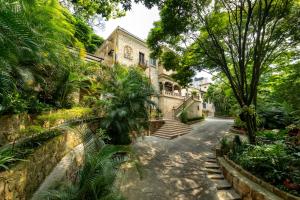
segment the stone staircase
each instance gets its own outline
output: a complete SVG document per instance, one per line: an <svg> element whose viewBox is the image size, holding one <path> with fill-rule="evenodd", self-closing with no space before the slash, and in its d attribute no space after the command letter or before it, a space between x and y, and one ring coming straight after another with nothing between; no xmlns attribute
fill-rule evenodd
<svg viewBox="0 0 300 200"><path fill-rule="evenodd" d="M185 134L189 133L192 129L189 125L184 124L176 120L164 120L165 122L165 124L152 135L154 136L166 139L172 139Z"/></svg>
<svg viewBox="0 0 300 200"><path fill-rule="evenodd" d="M204 170L208 173L208 178L210 178L215 185L215 186L217 190L217 195L219 199L220 200L241 200L241 199L240 195L236 193L232 186L224 177L216 160L215 154L207 157Z"/></svg>

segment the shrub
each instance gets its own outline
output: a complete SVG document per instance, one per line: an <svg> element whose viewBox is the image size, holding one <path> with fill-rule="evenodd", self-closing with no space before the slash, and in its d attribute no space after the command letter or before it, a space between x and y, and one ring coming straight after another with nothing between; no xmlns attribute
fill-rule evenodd
<svg viewBox="0 0 300 200"><path fill-rule="evenodd" d="M39 134L45 131L47 129L45 129L39 125L32 125L28 127L20 132L21 134L30 135L34 135Z"/></svg>
<svg viewBox="0 0 300 200"><path fill-rule="evenodd" d="M275 105L269 105L261 109L258 110L258 115L261 117L262 121L262 127L269 129L283 129L288 125L291 123L291 117L288 113L283 107Z"/></svg>
<svg viewBox="0 0 300 200"><path fill-rule="evenodd" d="M181 122L183 123L187 123L188 121L188 115L186 110L183 110L180 115L179 117Z"/></svg>
<svg viewBox="0 0 300 200"><path fill-rule="evenodd" d="M84 164L82 168L78 171L77 176L75 181L71 182L66 182L62 183L58 186L56 190L50 190L45 193L40 195L41 199L54 200L60 200L64 199L73 200L81 200L83 199L88 200L103 199L120 200L124 199L119 192L115 186L115 182L120 164L126 160L126 157L119 155L124 154L131 152L128 146L122 146L106 145L101 141L94 138L93 142L89 142L85 145L87 146L86 151ZM101 143L103 145L98 145Z"/></svg>
<svg viewBox="0 0 300 200"><path fill-rule="evenodd" d="M237 116L234 120L234 127L239 128L241 128L245 129L246 127L246 123L241 120L239 116Z"/></svg>
<svg viewBox="0 0 300 200"><path fill-rule="evenodd" d="M287 134L287 131L285 130L266 130L262 131L259 131L256 133L258 137L259 136L270 140L276 141L274 140L283 140Z"/></svg>
<svg viewBox="0 0 300 200"><path fill-rule="evenodd" d="M206 118L203 116L197 116L199 117L188 118L188 122L193 121L202 120Z"/></svg>
<svg viewBox="0 0 300 200"><path fill-rule="evenodd" d="M273 144L267 144L259 146L248 145L248 146L244 148L242 152L237 156L235 161L240 164L244 168L253 172L263 178L272 183L277 183L282 182L283 179L287 177L288 173L288 164L292 158L287 152L286 147L283 143L277 143Z"/></svg>
<svg viewBox="0 0 300 200"><path fill-rule="evenodd" d="M79 107L75 107L71 109L61 109L49 114L38 115L37 120L41 122L45 121L49 121L51 123L61 119L65 120L69 120L73 119L82 118L92 114L92 110L91 108Z"/></svg>

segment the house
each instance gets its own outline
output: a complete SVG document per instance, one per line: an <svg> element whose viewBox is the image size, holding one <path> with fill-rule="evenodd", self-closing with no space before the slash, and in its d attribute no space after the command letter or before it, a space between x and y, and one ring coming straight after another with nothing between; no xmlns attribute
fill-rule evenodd
<svg viewBox="0 0 300 200"><path fill-rule="evenodd" d="M163 67L159 61L154 58L151 58L150 53L151 53L145 41L127 31L121 27L117 27L104 42L96 52L95 55L104 59L102 63L112 67L115 64L121 64L130 67L138 67L144 71L144 72L149 78L155 89L159 94L158 98L153 98L157 103L162 113L163 119L175 119L179 117L183 109L187 111L188 118L192 118L202 116L202 100L200 90L195 88L182 88L171 76L173 71L168 71Z"/></svg>
<svg viewBox="0 0 300 200"><path fill-rule="evenodd" d="M211 84L211 83L208 78L201 77L199 78L195 78L193 82L194 86L199 89L202 97L204 97L205 93L207 93L208 89ZM215 107L214 107L213 103L208 100L206 102L203 98L202 108L202 112L204 116L214 116L215 111Z"/></svg>

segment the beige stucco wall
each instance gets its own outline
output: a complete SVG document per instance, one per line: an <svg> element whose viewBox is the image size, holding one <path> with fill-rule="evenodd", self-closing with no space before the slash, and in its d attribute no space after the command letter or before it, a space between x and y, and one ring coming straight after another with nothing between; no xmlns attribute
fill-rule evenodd
<svg viewBox="0 0 300 200"><path fill-rule="evenodd" d="M191 105L187 108L187 112L188 118L192 118L202 116L202 108L201 104L203 104L199 101L194 101L192 105Z"/></svg>
<svg viewBox="0 0 300 200"><path fill-rule="evenodd" d="M160 96L159 101L160 108L163 114L163 118L166 119L173 119L173 107L177 108L179 105L183 103L183 99L177 97L167 96Z"/></svg>

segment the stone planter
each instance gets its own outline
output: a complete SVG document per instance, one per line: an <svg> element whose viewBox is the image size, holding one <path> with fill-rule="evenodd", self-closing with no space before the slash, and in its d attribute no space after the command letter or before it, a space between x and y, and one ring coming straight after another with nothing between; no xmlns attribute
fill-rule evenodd
<svg viewBox="0 0 300 200"><path fill-rule="evenodd" d="M218 157L218 161L220 165L223 172L224 176L233 187L239 194L243 200L281 200L300 200L300 198L286 192L280 190L274 186L258 178L242 168L242 167L238 165L229 159L225 156L223 157Z"/></svg>
<svg viewBox="0 0 300 200"><path fill-rule="evenodd" d="M76 146L81 143L82 143L81 136L78 132L83 132L87 130L87 128L93 128L94 125L90 123L82 123L73 128L69 128L65 129L63 134L51 139L41 146L34 150L34 152L23 161L19 162L8 170L0 172L0 200L18 200L29 199L52 170L61 160L64 156L68 153Z"/></svg>

